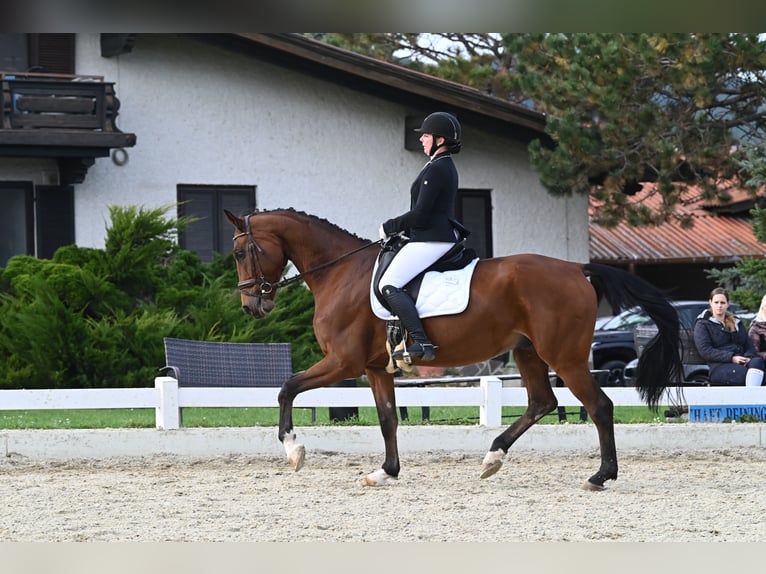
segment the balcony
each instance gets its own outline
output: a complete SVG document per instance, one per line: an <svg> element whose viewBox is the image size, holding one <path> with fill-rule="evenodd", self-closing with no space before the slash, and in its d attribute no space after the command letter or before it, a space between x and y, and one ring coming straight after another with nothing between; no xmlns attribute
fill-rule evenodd
<svg viewBox="0 0 766 574"><path fill-rule="evenodd" d="M0 99L1 120L0 127L0 157L57 158L62 168L62 176L71 183L79 183L96 157L107 157L113 148L133 147L136 142L136 134L124 133L116 127L116 120L120 104L114 92L114 82L103 82L103 77L95 76L25 73L5 71L0 73L1 88Z"/></svg>

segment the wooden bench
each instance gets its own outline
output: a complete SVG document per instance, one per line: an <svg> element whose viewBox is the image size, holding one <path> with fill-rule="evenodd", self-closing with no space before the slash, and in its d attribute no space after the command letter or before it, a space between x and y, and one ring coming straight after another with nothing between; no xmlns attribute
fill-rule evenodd
<svg viewBox="0 0 766 574"><path fill-rule="evenodd" d="M179 387L280 387L293 375L290 343L240 343L192 340L164 337L166 364L161 370L169 370L178 382ZM312 407L312 421L316 421L316 409Z"/></svg>

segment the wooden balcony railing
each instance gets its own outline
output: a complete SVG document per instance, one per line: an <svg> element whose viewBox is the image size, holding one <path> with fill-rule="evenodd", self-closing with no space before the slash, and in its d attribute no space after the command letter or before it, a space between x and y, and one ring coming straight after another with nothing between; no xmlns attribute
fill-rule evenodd
<svg viewBox="0 0 766 574"><path fill-rule="evenodd" d="M85 130L107 132L120 132L115 123L119 107L119 101L115 95L113 82L103 82L103 76L66 75L8 72L0 72L2 87L0 95L0 107L2 114L1 130Z"/></svg>

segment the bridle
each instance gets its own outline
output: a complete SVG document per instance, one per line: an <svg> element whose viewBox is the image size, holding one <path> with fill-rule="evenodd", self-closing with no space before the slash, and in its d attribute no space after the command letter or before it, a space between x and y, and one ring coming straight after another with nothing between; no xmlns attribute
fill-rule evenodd
<svg viewBox="0 0 766 574"><path fill-rule="evenodd" d="M292 276L273 283L268 281L263 274L259 257L259 253L266 254L253 236L250 225L250 216L245 216L246 230L233 236L233 242L245 235L248 239L248 252L253 254L250 260L252 278L239 281L237 287L242 294L252 297L258 297L272 293L276 289L289 285L300 280L305 276L331 266L344 259L373 245L381 244L381 241L371 241L353 250L301 273ZM247 290L254 287L258 287L258 293ZM259 275L258 279L253 277Z"/></svg>

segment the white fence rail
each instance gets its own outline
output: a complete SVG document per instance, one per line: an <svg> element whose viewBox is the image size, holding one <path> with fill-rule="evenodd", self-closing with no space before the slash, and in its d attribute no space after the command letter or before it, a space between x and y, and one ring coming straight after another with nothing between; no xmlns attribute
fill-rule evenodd
<svg viewBox="0 0 766 574"><path fill-rule="evenodd" d="M180 409L186 407L276 407L279 388L199 388L179 387L176 379L169 377L156 377L154 388L134 388L35 390L0 390L0 410L93 409L155 408L157 429L171 430L180 428ZM479 378L479 385L470 387L396 387L397 406L407 407L466 406L479 407L479 424L488 427L502 427L502 406L527 406L526 390L522 387L504 387L500 379L492 376L484 376ZM687 405L766 405L766 387L685 387L682 392ZM305 392L296 398L294 407L375 407L371 389L364 387L352 388L328 387ZM634 387L603 389L616 406L645 406ZM553 387L560 406L569 407L582 405L567 388ZM676 388L671 388L664 404L677 404Z"/></svg>

